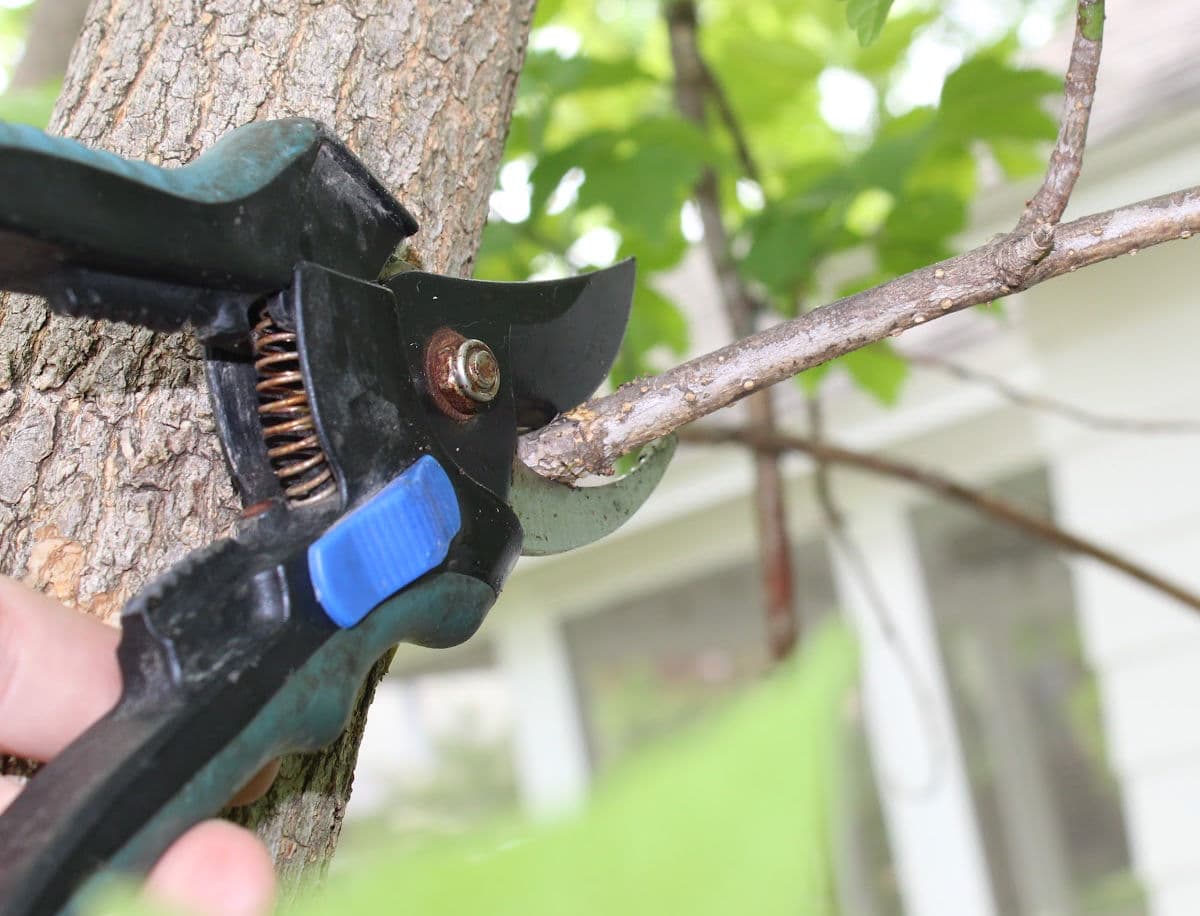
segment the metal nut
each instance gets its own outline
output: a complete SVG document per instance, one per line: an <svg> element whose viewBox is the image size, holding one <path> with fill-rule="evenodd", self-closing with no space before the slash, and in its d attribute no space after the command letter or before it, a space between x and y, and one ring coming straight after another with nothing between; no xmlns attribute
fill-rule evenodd
<svg viewBox="0 0 1200 916"><path fill-rule="evenodd" d="M457 351L452 372L453 379L460 392L472 400L481 403L487 403L494 399L500 388L500 376L499 365L494 353L485 343L477 339L467 339L462 342Z"/></svg>

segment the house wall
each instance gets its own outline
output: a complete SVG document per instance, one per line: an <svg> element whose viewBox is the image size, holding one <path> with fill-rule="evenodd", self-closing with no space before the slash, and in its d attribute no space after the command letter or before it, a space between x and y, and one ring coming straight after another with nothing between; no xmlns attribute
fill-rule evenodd
<svg viewBox="0 0 1200 916"><path fill-rule="evenodd" d="M1194 841L1200 811L1200 619L1191 611L1094 563L1080 561L1072 565L1077 601L1088 652L1099 675L1111 764L1121 781L1134 860L1154 914L1169 916L1200 913L1200 845ZM1028 303L1027 329L1043 370L1045 389L1070 400L1102 406L1109 413L1135 417L1200 418L1200 390L1196 354L1200 320L1194 281L1196 252L1188 245L1139 253L1137 259L1103 266L1071 279L1068 308L1056 307L1063 291L1049 287ZM1200 587L1200 435L1145 434L1122 436L1070 426L1046 417L1042 422L1058 515L1062 523L1136 559L1194 589Z"/></svg>

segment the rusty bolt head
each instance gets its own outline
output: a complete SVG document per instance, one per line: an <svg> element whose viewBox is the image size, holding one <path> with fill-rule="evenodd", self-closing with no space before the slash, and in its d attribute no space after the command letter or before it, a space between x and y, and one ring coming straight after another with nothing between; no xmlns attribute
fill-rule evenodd
<svg viewBox="0 0 1200 916"><path fill-rule="evenodd" d="M429 394L442 412L457 420L466 421L497 396L500 388L500 366L495 354L483 341L468 339L447 327L434 332L426 348L425 368Z"/></svg>

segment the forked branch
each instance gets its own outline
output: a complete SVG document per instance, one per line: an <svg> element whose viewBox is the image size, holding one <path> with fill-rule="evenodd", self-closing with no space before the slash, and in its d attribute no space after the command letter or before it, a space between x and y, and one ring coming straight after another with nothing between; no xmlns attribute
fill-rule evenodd
<svg viewBox="0 0 1200 916"><path fill-rule="evenodd" d="M609 396L595 399L520 440L521 459L544 476L567 480L609 469L616 458L762 389L810 368L930 320L1000 298L1085 267L1169 241L1187 239L1200 229L1200 187L1194 187L1060 224L1048 242L1036 228L1031 234L1002 236L975 249L834 302L675 367L659 375L627 383Z"/></svg>

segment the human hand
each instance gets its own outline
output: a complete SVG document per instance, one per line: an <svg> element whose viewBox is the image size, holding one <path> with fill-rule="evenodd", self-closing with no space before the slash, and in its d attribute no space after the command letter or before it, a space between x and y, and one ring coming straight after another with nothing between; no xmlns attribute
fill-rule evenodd
<svg viewBox="0 0 1200 916"><path fill-rule="evenodd" d="M66 607L9 579L0 576L0 752L43 761L49 760L117 703L121 687L116 651L119 635L116 629ZM169 848L147 877L146 891L152 898L206 916L260 916L271 910L276 886L271 859L264 845L251 832L225 821L211 820L193 827ZM236 796L243 804L267 790L275 771L265 771ZM0 776L0 810L4 809L21 789L20 779Z"/></svg>

